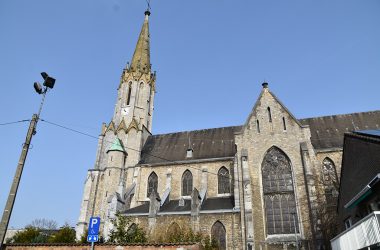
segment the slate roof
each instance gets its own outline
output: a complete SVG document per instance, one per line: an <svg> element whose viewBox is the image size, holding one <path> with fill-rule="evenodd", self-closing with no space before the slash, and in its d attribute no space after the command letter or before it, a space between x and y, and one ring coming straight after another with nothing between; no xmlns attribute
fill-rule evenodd
<svg viewBox="0 0 380 250"><path fill-rule="evenodd" d="M170 200L169 202L162 204L164 205L160 208L160 212L174 212L187 211L191 211L191 200L187 199L185 199L184 202L184 206L179 206L179 200Z"/></svg>
<svg viewBox="0 0 380 250"><path fill-rule="evenodd" d="M167 164L173 161L178 161L195 160L228 157L233 157L235 154L234 132L239 131L242 126L233 126L231 127L227 127L199 130L182 132L149 136L142 150L140 164L155 164L162 163ZM186 153L189 148L189 138L193 152L193 158L186 158Z"/></svg>
<svg viewBox="0 0 380 250"><path fill-rule="evenodd" d="M209 198L204 201L201 207L201 211L204 210L210 210L229 209L233 209L234 207L234 198L230 196L231 197L223 197Z"/></svg>
<svg viewBox="0 0 380 250"><path fill-rule="evenodd" d="M205 200L201 206L201 211L212 210L218 210L233 209L234 205L234 197L212 197L214 198L209 198ZM165 212L169 212L173 213L178 212L191 212L191 199L185 199L184 206L179 206L179 200L171 200L168 202L163 204L160 208L159 213ZM149 213L149 202L147 202L142 205L129 209L122 213L129 214L134 214Z"/></svg>
<svg viewBox="0 0 380 250"><path fill-rule="evenodd" d="M134 207L127 210L122 213L125 213L132 214L149 213L149 202L145 202L145 203L139 206Z"/></svg>
<svg viewBox="0 0 380 250"><path fill-rule="evenodd" d="M315 149L342 148L343 146L343 141L344 133L356 130L380 129L380 111L371 111L369 112L354 113L348 114L338 115L319 117L303 119L300 119L301 124L310 126L311 136L311 142Z"/></svg>
<svg viewBox="0 0 380 250"><path fill-rule="evenodd" d="M139 164L164 164L192 160L199 160L216 158L231 157L235 156L235 150L234 133L241 130L242 126L227 127L190 131L156 135L149 136L142 150ZM299 122L303 125L309 125L311 133L311 141L315 149L343 148L343 139L344 133L359 130L380 129L380 111L371 111L365 112L300 119ZM193 158L186 158L186 153L189 148L189 138L193 152Z"/></svg>

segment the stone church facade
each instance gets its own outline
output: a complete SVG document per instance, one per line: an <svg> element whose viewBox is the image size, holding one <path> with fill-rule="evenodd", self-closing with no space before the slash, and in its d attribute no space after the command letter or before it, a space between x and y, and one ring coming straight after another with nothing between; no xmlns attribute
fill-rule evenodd
<svg viewBox="0 0 380 250"><path fill-rule="evenodd" d="M320 204L336 200L337 191L333 184L338 181L342 156L343 133L354 130L380 128L380 111L358 113L303 119L297 119L270 90L267 83L262 84L263 88L244 125L157 135L151 134L156 78L150 63L149 14L147 10L145 18L131 62L122 72L113 119L102 126L94 168L89 170L85 183L79 219L76 230L78 238L85 232L90 216L101 216L101 230L105 239L112 228L111 220L117 212L130 217L153 238L179 230L192 230L216 239L221 249L294 249L296 242L300 242L304 247L317 248L321 239L320 226L321 221L317 212Z"/></svg>

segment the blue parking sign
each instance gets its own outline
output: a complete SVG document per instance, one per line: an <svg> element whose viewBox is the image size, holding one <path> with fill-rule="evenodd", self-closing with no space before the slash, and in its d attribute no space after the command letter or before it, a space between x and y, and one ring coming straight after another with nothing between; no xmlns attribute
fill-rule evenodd
<svg viewBox="0 0 380 250"><path fill-rule="evenodd" d="M91 217L89 223L88 232L87 241L90 242L97 242L99 239L99 233L100 221L100 217Z"/></svg>

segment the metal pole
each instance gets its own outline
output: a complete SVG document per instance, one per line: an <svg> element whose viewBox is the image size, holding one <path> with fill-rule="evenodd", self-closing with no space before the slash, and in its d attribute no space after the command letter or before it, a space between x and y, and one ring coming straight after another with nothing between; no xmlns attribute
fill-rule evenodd
<svg viewBox="0 0 380 250"><path fill-rule="evenodd" d="M294 230L296 245L296 249L298 250L299 248L297 234L297 230L295 217L295 213L292 213L293 217L294 226Z"/></svg>
<svg viewBox="0 0 380 250"><path fill-rule="evenodd" d="M0 249L2 249L3 243L8 226L9 222L16 196L21 177L25 162L28 152L32 137L35 133L35 129L38 121L38 115L34 114L30 123L26 138L22 150L16 171L5 207L0 225Z"/></svg>
<svg viewBox="0 0 380 250"><path fill-rule="evenodd" d="M94 242L91 242L91 250L94 250Z"/></svg>

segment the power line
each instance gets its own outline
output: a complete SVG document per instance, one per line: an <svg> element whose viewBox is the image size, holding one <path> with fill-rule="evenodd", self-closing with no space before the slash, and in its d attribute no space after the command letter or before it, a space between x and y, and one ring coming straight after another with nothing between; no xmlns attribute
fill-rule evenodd
<svg viewBox="0 0 380 250"><path fill-rule="evenodd" d="M29 119L24 119L26 120L21 120L17 121L4 123L0 123L0 126L10 125L13 124L25 122L29 122L31 120Z"/></svg>
<svg viewBox="0 0 380 250"><path fill-rule="evenodd" d="M46 123L66 130L83 135L89 137L93 139L100 140L111 144L112 142L105 139L104 137L100 139L98 136L91 135L91 134L74 129L69 127L52 122L42 119L40 119L41 121ZM170 163L179 164L184 164L181 162L179 162L172 160L167 159L163 157L158 156L145 152L144 153L156 158L166 161ZM294 198L295 198L296 207L300 207L300 201L296 198L295 187L293 182L293 192L295 196ZM301 220L298 216L297 220L302 223L306 222L310 223L310 219L305 218ZM238 179L233 179L231 175L228 177L228 179L232 181L236 181L239 183L244 183ZM202 169L190 166L187 166L187 168L193 169L197 171L202 171ZM142 151L140 150L128 147L124 147L127 149L135 151L141 153ZM251 187L255 187L256 188L261 189L262 186L253 184L254 183L250 183ZM219 176L219 174L214 172L208 171L207 169L207 173L212 175ZM301 214L298 215L301 216ZM225 178L227 177L222 177Z"/></svg>
<svg viewBox="0 0 380 250"><path fill-rule="evenodd" d="M88 133L77 130L69 127L52 122L42 119L40 119L41 121L60 128L76 133L89 137L93 139L100 140L107 143L111 144L114 142L109 141L104 138L100 138L97 136L92 135ZM178 164L183 164L183 162L179 162L174 160L172 160L146 152L143 153L169 163ZM143 151L134 148L126 147L124 148L141 153ZM197 171L202 171L202 169L190 166L186 166L189 168L193 169ZM262 188L260 187L262 186L251 183L250 186L258 188ZM214 172L208 171L206 172L213 175L219 176L219 174ZM237 179L236 181L239 183L243 183L244 182ZM232 177L228 177L231 181L235 181Z"/></svg>
<svg viewBox="0 0 380 250"><path fill-rule="evenodd" d="M64 129L73 132L89 137L94 139L99 140L99 137L83 132L59 124L42 119L39 119L42 121L51 125L53 125ZM182 163L159 156L148 153L145 152L145 154L149 155L158 159L164 160L164 161L176 164L182 164ZM127 149L141 153L142 151L140 150L128 147L124 147ZM100 139L104 142L106 142L111 144L114 142L109 141L104 138ZM200 171L202 170L194 167L188 166L188 168L190 168L194 169L198 171ZM218 174L216 173L211 172L207 171L208 173L213 174L218 176ZM233 179L229 177L229 179L230 179L232 180Z"/></svg>

